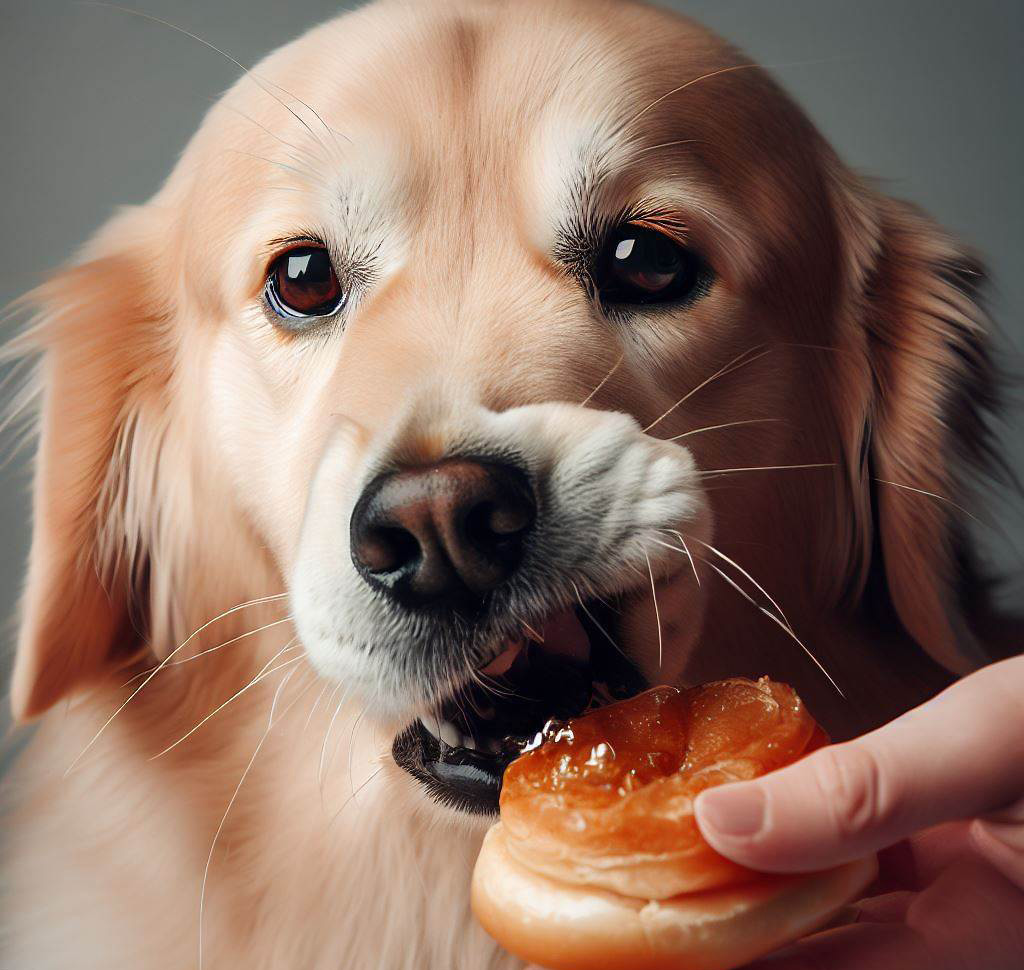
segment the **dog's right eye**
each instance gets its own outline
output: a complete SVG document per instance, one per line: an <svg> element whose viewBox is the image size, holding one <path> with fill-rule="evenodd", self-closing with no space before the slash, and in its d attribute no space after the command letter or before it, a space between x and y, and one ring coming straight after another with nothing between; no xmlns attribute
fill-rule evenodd
<svg viewBox="0 0 1024 970"><path fill-rule="evenodd" d="M346 296L335 273L329 252L322 246L302 244L277 256L271 264L265 286L265 296L268 304L277 315L287 320L295 320L327 316L338 311L344 304Z"/></svg>

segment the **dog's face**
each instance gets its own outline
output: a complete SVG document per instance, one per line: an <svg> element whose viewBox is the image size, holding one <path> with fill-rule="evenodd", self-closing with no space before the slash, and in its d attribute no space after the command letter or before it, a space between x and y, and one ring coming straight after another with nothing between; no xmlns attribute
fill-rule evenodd
<svg viewBox="0 0 1024 970"><path fill-rule="evenodd" d="M963 660L962 620L948 604L953 562L944 508L871 493L872 477L946 495L955 484L949 416L982 354L957 252L922 219L858 187L775 83L703 29L662 12L621 3L377 5L326 25L275 53L215 106L166 186L148 206L122 215L94 243L90 263L51 283L42 329L49 383L33 564L16 695L23 711L37 710L104 661L126 618L125 597L82 585L82 561L55 548L73 535L105 565L108 584L139 597L158 653L173 641L170 590L186 569L253 576L249 596L284 582L300 640L317 670L398 731L396 758L437 793L472 809L490 809L511 739L529 738L549 716L571 714L594 699L681 677L711 614L723 639L761 621L763 599L719 551L741 549L809 611L857 600L881 529L892 600L909 632L947 664ZM52 607L54 582L75 586L80 644L60 678L45 664L47 643L69 618ZM728 469L814 465L721 488ZM84 403L74 431L59 429L57 413ZM758 602L749 606L712 567L723 569Z"/></svg>

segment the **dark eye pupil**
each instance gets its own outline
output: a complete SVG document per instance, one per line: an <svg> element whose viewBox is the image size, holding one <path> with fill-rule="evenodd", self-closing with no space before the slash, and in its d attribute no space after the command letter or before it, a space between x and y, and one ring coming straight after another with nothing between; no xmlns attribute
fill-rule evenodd
<svg viewBox="0 0 1024 970"><path fill-rule="evenodd" d="M700 279L701 263L694 254L663 233L649 228L627 224L616 229L609 237L595 266L595 281L603 303L636 304L666 302L682 300L692 292Z"/></svg>
<svg viewBox="0 0 1024 970"><path fill-rule="evenodd" d="M292 249L278 257L272 265L267 284L267 296L271 306L280 316L289 317L321 316L334 312L342 303L343 295L328 252L325 248L316 246L303 246Z"/></svg>

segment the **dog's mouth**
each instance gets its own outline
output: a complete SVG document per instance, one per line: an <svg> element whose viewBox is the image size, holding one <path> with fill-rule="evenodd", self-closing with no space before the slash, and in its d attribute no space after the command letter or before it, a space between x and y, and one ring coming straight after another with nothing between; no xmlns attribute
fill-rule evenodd
<svg viewBox="0 0 1024 970"><path fill-rule="evenodd" d="M525 628L522 636L499 644L496 656L475 672L470 684L398 735L392 749L395 762L415 777L436 800L471 814L497 814L502 778L506 766L560 721L637 693L646 687L641 674L615 643L616 610L595 600L582 606L555 613L540 625Z"/></svg>

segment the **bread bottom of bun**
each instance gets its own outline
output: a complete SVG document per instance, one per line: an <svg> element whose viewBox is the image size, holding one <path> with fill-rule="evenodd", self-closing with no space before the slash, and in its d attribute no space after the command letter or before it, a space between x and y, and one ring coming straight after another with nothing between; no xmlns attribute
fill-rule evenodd
<svg viewBox="0 0 1024 970"><path fill-rule="evenodd" d="M605 890L564 884L529 869L510 855L504 828L499 822L488 831L473 875L472 906L483 927L508 950L526 960L554 970L731 970L821 926L870 883L878 871L874 856L821 872L791 876L759 876L750 883L652 901L632 898Z"/></svg>

